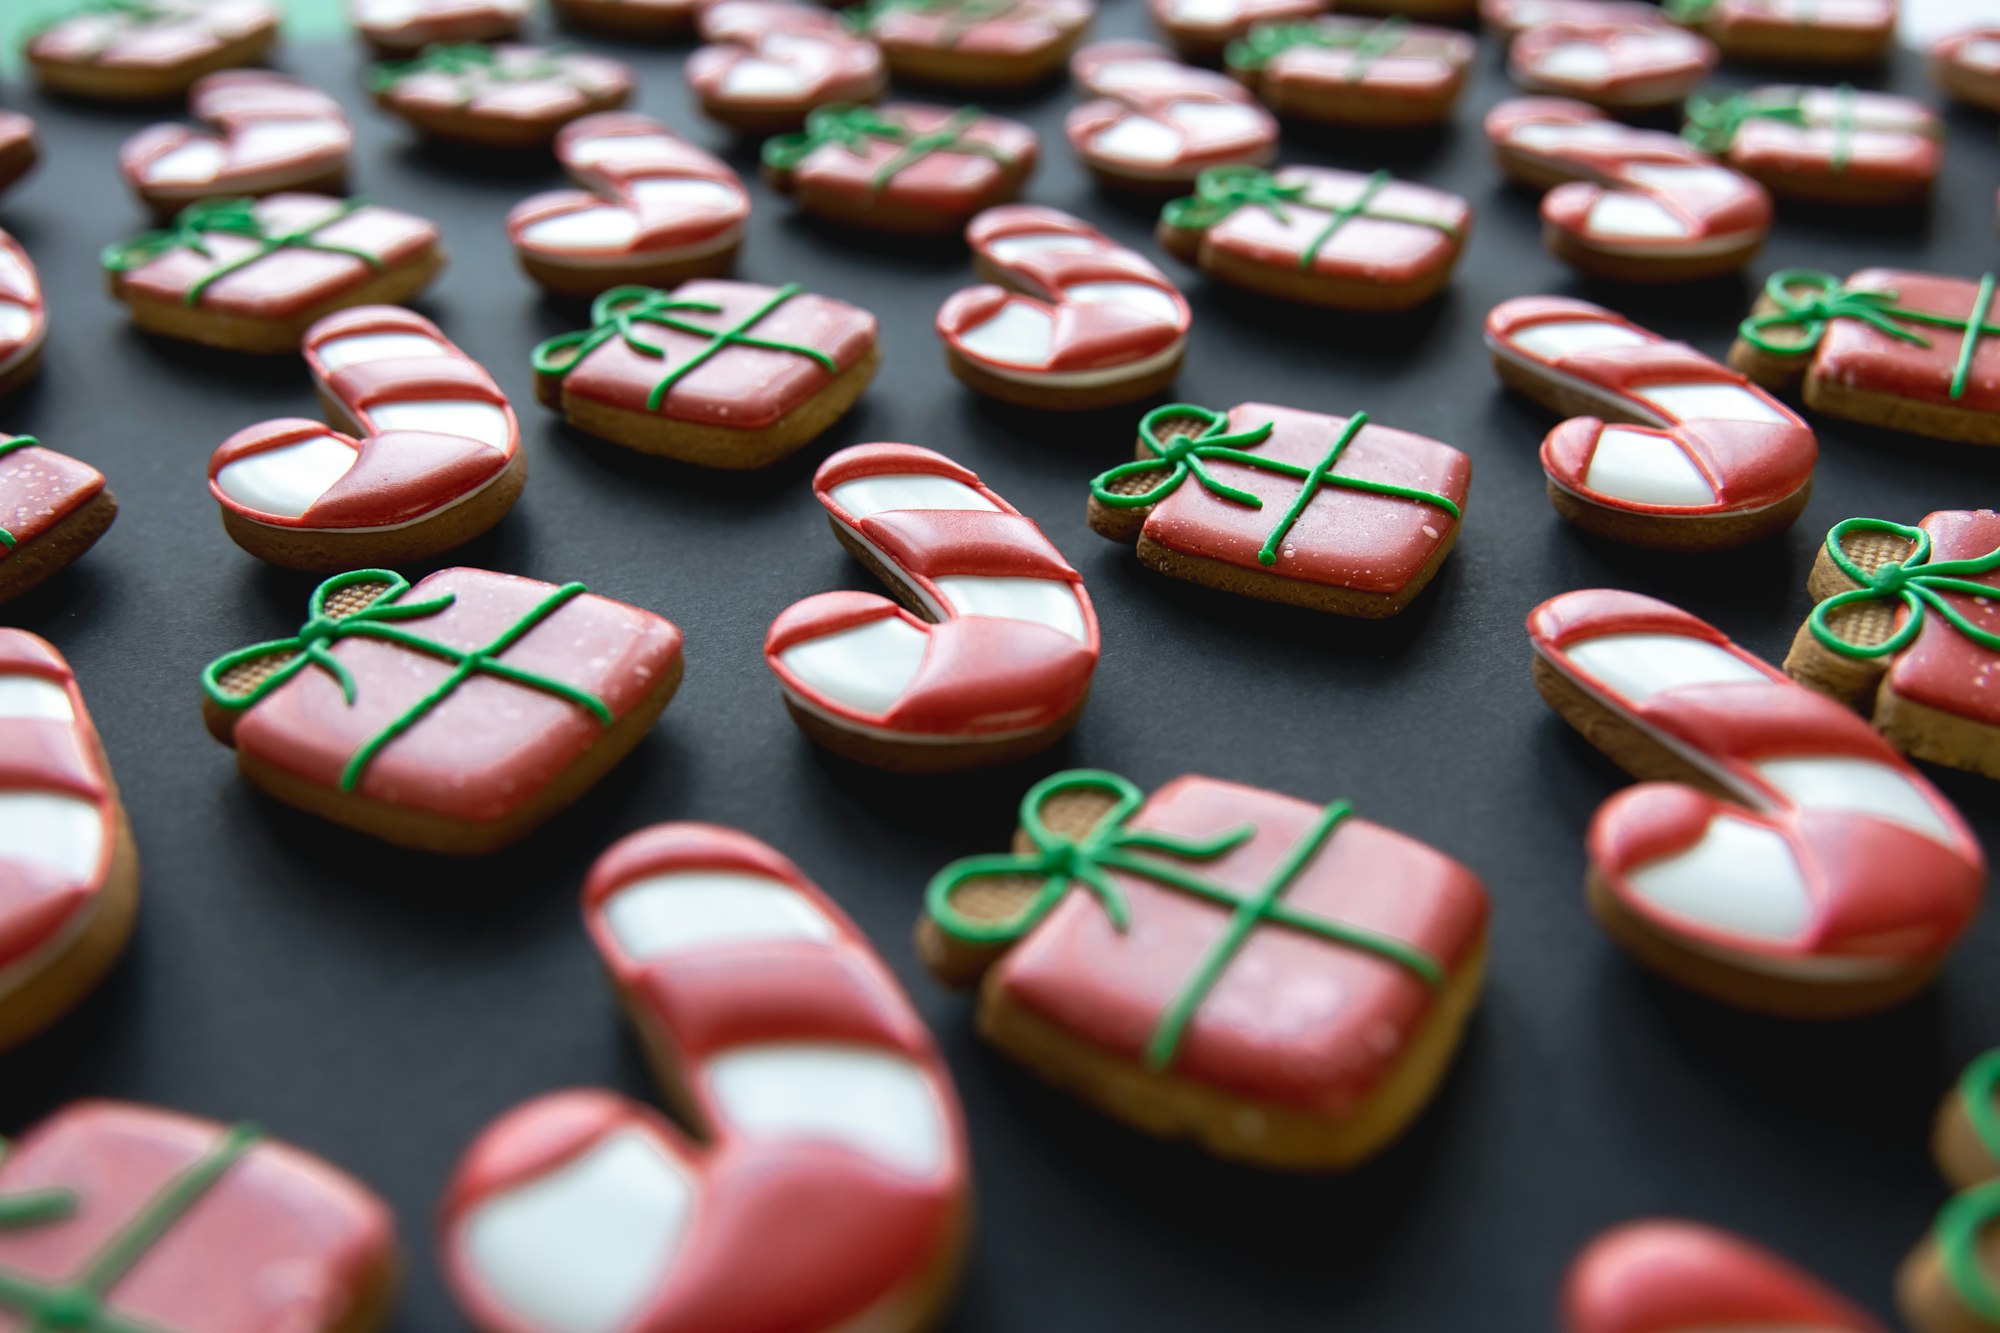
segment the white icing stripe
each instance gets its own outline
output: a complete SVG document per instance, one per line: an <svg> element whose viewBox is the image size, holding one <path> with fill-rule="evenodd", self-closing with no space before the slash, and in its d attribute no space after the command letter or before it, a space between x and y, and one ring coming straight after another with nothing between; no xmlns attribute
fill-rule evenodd
<svg viewBox="0 0 2000 1333"><path fill-rule="evenodd" d="M757 942L794 940L830 943L836 938L832 923L804 896L783 882L750 873L703 869L655 875L623 887L604 904L605 920L622 951L636 961L649 961Z"/></svg>
<svg viewBox="0 0 2000 1333"><path fill-rule="evenodd" d="M1798 862L1781 834L1719 811L1692 847L1628 872L1625 878L1635 893L1665 913L1708 927L1769 941L1796 940L1811 921L1813 904Z"/></svg>
<svg viewBox="0 0 2000 1333"><path fill-rule="evenodd" d="M1611 191L1600 195L1590 208L1586 225L1590 231L1609 237L1653 239L1686 237L1691 234L1688 224L1659 201L1648 196L1620 191Z"/></svg>
<svg viewBox="0 0 2000 1333"><path fill-rule="evenodd" d="M1085 643L1089 638L1081 607L1069 582L1046 579L1013 577L941 576L932 580L955 614L1029 621L1049 626Z"/></svg>
<svg viewBox="0 0 2000 1333"><path fill-rule="evenodd" d="M1935 804L1907 775L1880 763L1854 758L1821 757L1762 761L1754 766L1761 778L1803 810L1871 815L1910 828L1956 851L1960 844L1954 830Z"/></svg>
<svg viewBox="0 0 2000 1333"><path fill-rule="evenodd" d="M338 438L329 434L253 454L229 463L218 471L215 481L224 494L246 508L261 514L289 518L300 517L355 465L359 453Z"/></svg>
<svg viewBox="0 0 2000 1333"><path fill-rule="evenodd" d="M65 722L74 721L74 713L67 689L55 682L37 677L22 675L0 676L0 719L48 720Z"/></svg>
<svg viewBox="0 0 2000 1333"><path fill-rule="evenodd" d="M512 436L508 411L488 403L466 400L440 400L428 402L416 401L384 404L368 409L369 424L377 434L397 430L421 431L470 438L499 450L505 450Z"/></svg>
<svg viewBox="0 0 2000 1333"><path fill-rule="evenodd" d="M29 308L0 297L0 341L17 342L27 337L34 329L36 322L35 314Z"/></svg>
<svg viewBox="0 0 2000 1333"><path fill-rule="evenodd" d="M877 474L842 483L831 488L830 495L835 504L856 521L890 510L963 510L997 512L999 508L973 488L951 478L929 474Z"/></svg>
<svg viewBox="0 0 2000 1333"><path fill-rule="evenodd" d="M329 374L352 365L385 360L446 357L452 353L434 339L418 334L396 332L353 335L332 339L315 347L314 354Z"/></svg>
<svg viewBox="0 0 2000 1333"><path fill-rule="evenodd" d="M1768 681L1768 676L1721 646L1682 635L1650 633L1608 634L1570 645L1561 651L1571 664L1626 701L1641 704L1661 692L1700 685Z"/></svg>
<svg viewBox="0 0 2000 1333"><path fill-rule="evenodd" d="M1569 320L1535 324L1506 335L1521 350L1548 361L1555 361L1582 352L1649 346L1653 341L1631 328L1601 320Z"/></svg>
<svg viewBox="0 0 2000 1333"><path fill-rule="evenodd" d="M1682 422L1701 420L1758 422L1779 425L1793 425L1791 417L1763 396L1740 384L1705 384L1659 385L1629 390L1632 396L1657 408L1673 421Z"/></svg>
<svg viewBox="0 0 2000 1333"><path fill-rule="evenodd" d="M41 792L0 792L0 860L37 864L54 869L73 883L89 883L95 878L105 844L106 831L96 805L74 796Z"/></svg>
<svg viewBox="0 0 2000 1333"><path fill-rule="evenodd" d="M1176 322L1180 316L1180 306L1173 296L1159 287L1148 284L1124 281L1100 281L1075 284L1065 288L1063 294L1065 300L1076 304L1091 305L1105 304L1122 306L1166 323Z"/></svg>
<svg viewBox="0 0 2000 1333"><path fill-rule="evenodd" d="M958 335L964 350L979 358L1025 368L1047 365L1054 348L1054 317L1050 310L1037 303L1018 298L1005 301L992 318Z"/></svg>
<svg viewBox="0 0 2000 1333"><path fill-rule="evenodd" d="M1601 431L1585 477L1585 484L1595 491L1613 498L1650 505L1697 507L1712 504L1716 495L1676 440L1665 433L1624 426L1607 426Z"/></svg>
<svg viewBox="0 0 2000 1333"><path fill-rule="evenodd" d="M1031 256L1052 253L1090 253L1098 247L1086 237L1064 233L1019 234L998 238L987 243L987 250L996 262L1010 264Z"/></svg>
<svg viewBox="0 0 2000 1333"><path fill-rule="evenodd" d="M588 249L628 247L639 235L639 221L629 208L607 204L590 206L540 219L529 224L520 232L523 241L552 249Z"/></svg>
<svg viewBox="0 0 2000 1333"><path fill-rule="evenodd" d="M227 157L222 145L211 140L202 139L187 142L151 160L140 171L148 185L188 185L213 181L226 165Z"/></svg>
<svg viewBox="0 0 2000 1333"><path fill-rule="evenodd" d="M885 714L917 676L929 643L927 632L893 615L802 642L780 653L780 660L802 685L860 713L878 716Z"/></svg>
<svg viewBox="0 0 2000 1333"><path fill-rule="evenodd" d="M927 1074L899 1054L862 1047L801 1043L742 1047L713 1057L706 1070L709 1092L730 1131L747 1139L824 1141L842 1145L906 1175L929 1180L945 1169L953 1153L948 1117Z"/></svg>

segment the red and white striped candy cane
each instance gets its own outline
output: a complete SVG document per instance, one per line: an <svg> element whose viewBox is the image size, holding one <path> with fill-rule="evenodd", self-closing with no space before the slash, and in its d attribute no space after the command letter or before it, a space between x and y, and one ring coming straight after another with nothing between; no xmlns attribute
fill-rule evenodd
<svg viewBox="0 0 2000 1333"><path fill-rule="evenodd" d="M1094 99L1072 110L1064 122L1067 138L1087 168L1121 183L1182 186L1208 167L1238 163L1265 166L1275 157L1280 127L1240 83L1220 74L1181 63L1167 49L1148 42L1116 41L1090 44L1071 57L1071 72L1080 88Z"/></svg>
<svg viewBox="0 0 2000 1333"><path fill-rule="evenodd" d="M344 183L353 142L352 129L339 103L322 92L283 75L261 70L228 70L206 76L190 89L189 112L206 130L175 123L154 125L129 138L120 150L120 168L129 188L156 213L167 215L196 200L220 196L262 196L290 189L337 194Z"/></svg>
<svg viewBox="0 0 2000 1333"><path fill-rule="evenodd" d="M46 305L39 277L24 248L4 230L0 230L0 394L17 388L31 378L39 366L39 358L47 333Z"/></svg>
<svg viewBox="0 0 2000 1333"><path fill-rule="evenodd" d="M838 15L816 5L769 0L718 0L702 9L697 22L705 45L690 55L685 67L687 81L707 115L741 129L768 132L799 129L808 110L826 104L873 102L887 84L882 52L874 43L854 34Z"/></svg>

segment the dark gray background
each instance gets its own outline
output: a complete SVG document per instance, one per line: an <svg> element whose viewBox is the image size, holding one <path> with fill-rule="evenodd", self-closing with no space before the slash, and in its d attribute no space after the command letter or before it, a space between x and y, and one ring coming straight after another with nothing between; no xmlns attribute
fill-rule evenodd
<svg viewBox="0 0 2000 1333"><path fill-rule="evenodd" d="M420 307L498 376L522 414L532 482L514 514L452 560L589 586L669 615L688 633L688 681L656 732L578 807L512 853L481 862L432 861L341 832L254 794L198 721L197 672L220 652L295 629L314 580L262 566L224 538L203 480L210 449L244 424L315 411L302 362L226 357L134 334L102 291L96 251L143 225L113 167L116 145L158 113L51 104L16 86L8 99L39 116L49 159L0 209L40 266L53 309L46 375L0 409L0 424L102 466L124 506L118 525L82 563L0 617L53 639L75 664L127 797L142 854L146 903L130 954L91 1002L38 1043L0 1059L0 1127L15 1131L76 1095L115 1095L259 1122L357 1173L396 1205L412 1262L398 1330L459 1329L432 1262L431 1216L458 1153L491 1118L530 1095L580 1083L654 1096L578 923L575 895L589 860L615 837L659 819L706 819L745 827L797 859L868 931L940 1036L967 1106L978 1167L978 1232L953 1329L1521 1329L1546 1328L1563 1265L1596 1229L1640 1213L1690 1214L1761 1237L1886 1313L1893 1270L1946 1196L1924 1153L1930 1109L1964 1060L2000 1038L1993 914L1971 931L1936 991L1886 1017L1825 1027L1745 1018L1648 979L1603 939L1582 907L1582 834L1596 804L1627 781L1537 701L1521 619L1544 596L1602 584L1677 600L1765 655L1780 655L1808 604L1802 586L1816 542L1834 520L1994 503L1992 454L1828 424L1813 505L1793 532L1753 550L1709 558L1655 557L1582 538L1548 508L1535 449L1551 418L1499 392L1480 344L1481 317L1499 299L1537 291L1588 295L1718 354L1752 295L1751 278L1641 293L1584 285L1538 246L1534 199L1498 181L1478 120L1509 88L1491 42L1451 129L1440 136L1287 135L1285 160L1396 169L1471 197L1479 219L1452 289L1430 309L1395 319L1292 310L1213 286L1179 268L1198 317L1177 397L1223 407L1252 397L1376 419L1456 443L1477 463L1463 539L1433 586L1400 619L1378 626L1252 603L1160 578L1084 526L1086 480L1128 454L1135 411L1048 417L986 405L947 376L930 322L941 299L971 280L962 248L824 233L759 184L740 274L858 301L881 316L888 363L861 406L813 448L763 475L725 476L662 465L567 431L533 402L527 354L536 340L579 325L516 271L500 222L511 202L558 179L547 159L509 165L420 149L357 94L358 56L342 46L286 50L281 64L347 99L359 126L357 189L440 221L454 262ZM1020 792L1043 773L1082 763L1121 771L1147 787L1195 771L1359 808L1472 864L1495 898L1493 967L1484 1003L1441 1095L1398 1148L1350 1177L1290 1179L1217 1164L1106 1123L991 1055L971 1037L969 1005L922 975L906 943L926 878L949 858L1004 846ZM1037 519L1084 573L1103 617L1105 652L1092 704L1069 742L1017 768L953 779L900 780L828 758L794 731L759 652L770 618L808 593L871 584L829 538L808 478L831 449L869 439L912 441L950 453ZM1975 276L1994 259L1995 124L1955 111L1944 188L1933 212L1880 218L1787 206L1754 276L1786 264L1848 270L1876 260ZM1031 198L1076 211L1146 249L1150 212L1094 191L1059 136L1073 94L1055 86L1010 107L1045 136ZM724 138L692 114L673 53L634 49L644 110L718 149ZM1945 771L1936 777L1997 848L1995 788ZM1110 0L1099 33L1130 36L1148 26L1135 0ZM1888 85L1934 100L1918 60L1903 56Z"/></svg>

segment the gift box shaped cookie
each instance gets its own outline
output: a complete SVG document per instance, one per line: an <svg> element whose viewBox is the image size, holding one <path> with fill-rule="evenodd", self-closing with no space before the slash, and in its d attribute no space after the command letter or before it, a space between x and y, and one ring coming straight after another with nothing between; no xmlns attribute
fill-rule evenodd
<svg viewBox="0 0 2000 1333"><path fill-rule="evenodd" d="M1893 47L1897 16L1897 0L1667 0L1661 7L1666 16L1707 36L1729 59L1757 63L1829 66L1846 66L1880 62Z"/></svg>
<svg viewBox="0 0 2000 1333"><path fill-rule="evenodd" d="M269 0L96 0L35 33L24 50L39 82L46 88L67 95L105 101L154 101L180 95L206 73L258 63L278 37L279 11Z"/></svg>
<svg viewBox="0 0 2000 1333"><path fill-rule="evenodd" d="M1470 36L1447 29L1410 25L1399 16L1379 22L1327 16L1303 23L1261 25L1226 50L1227 70L1280 115L1324 123L1379 128L1403 128L1435 124L1449 117L1477 48Z"/></svg>
<svg viewBox="0 0 2000 1333"><path fill-rule="evenodd" d="M494 46L466 43L430 47L414 60L378 64L369 71L368 84L378 106L404 120L425 137L495 148L524 148L549 144L564 126L584 116L614 110L626 104L635 82L631 69L621 62L585 52L512 44Z"/></svg>
<svg viewBox="0 0 2000 1333"><path fill-rule="evenodd" d="M116 518L117 504L101 473L85 463L42 446L36 437L0 435L0 605L29 591L81 556L102 536Z"/></svg>
<svg viewBox="0 0 2000 1333"><path fill-rule="evenodd" d="M1029 127L967 107L957 109L891 102L878 108L837 105L821 107L808 114L804 131L767 140L761 151L765 177L772 188L796 198L802 211L838 224L896 233L936 234L953 232L984 208L1016 199L1035 166L1039 139Z"/></svg>
<svg viewBox="0 0 2000 1333"><path fill-rule="evenodd" d="M1777 195L1836 203L1871 205L1909 204L1927 198L1943 160L1943 123L1922 104L1903 98L1859 91L1844 83L1832 89L1777 85L1717 98L1698 95L1688 100L1683 137L1753 178Z"/></svg>

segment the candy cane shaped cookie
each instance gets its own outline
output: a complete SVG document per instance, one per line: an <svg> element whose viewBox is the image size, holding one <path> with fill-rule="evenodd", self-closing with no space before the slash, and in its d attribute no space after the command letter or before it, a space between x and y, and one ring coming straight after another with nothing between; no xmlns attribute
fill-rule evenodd
<svg viewBox="0 0 2000 1333"><path fill-rule="evenodd" d="M444 337L432 322L401 308L380 306L343 311L314 324L302 347L333 428L293 417L250 426L225 440L209 460L209 484L229 536L252 555L288 568L325 572L429 558L486 532L510 510L526 480L516 415L486 371Z"/></svg>
<svg viewBox="0 0 2000 1333"><path fill-rule="evenodd" d="M1471 36L1448 29L1409 24L1399 16L1378 22L1349 18L1325 17L1302 23L1261 25L1226 50L1225 62L1230 72L1280 115L1313 121L1383 129L1431 126L1449 118L1477 48Z"/></svg>
<svg viewBox="0 0 2000 1333"><path fill-rule="evenodd" d="M25 631L0 628L0 1051L47 1028L89 993L117 959L129 935L139 898L139 857L101 744L70 667L51 644Z"/></svg>
<svg viewBox="0 0 2000 1333"><path fill-rule="evenodd" d="M1589 741L1645 784L1616 794L1597 811L1588 836L1590 905L1609 935L1638 961L1694 990L1744 1008L1787 1016L1836 1017L1872 1012L1900 1002L1926 985L1978 909L1987 874L1983 853L1952 805L1859 717L1746 652L1704 622L1663 602L1626 592L1593 589L1551 598L1528 616L1536 685L1546 700Z"/></svg>
<svg viewBox="0 0 2000 1333"><path fill-rule="evenodd" d="M557 155L583 188L542 193L522 201L508 214L507 227L523 269L543 287L562 294L592 296L622 285L671 286L691 278L723 276L733 267L751 203L736 173L717 158L675 136L656 120L634 113L608 113L575 120L556 137Z"/></svg>
<svg viewBox="0 0 2000 1333"><path fill-rule="evenodd" d="M1729 1232L1690 1222L1663 1219L1627 1223L1598 1236L1573 1261L1561 1292L1562 1333L1700 1333L1705 1330L1780 1333L1886 1333L1877 1321L1786 1260Z"/></svg>
<svg viewBox="0 0 2000 1333"><path fill-rule="evenodd" d="M1527 98L1505 101L1486 116L1485 130L1504 172L1527 185L1549 189L1541 204L1544 244L1553 254L1586 274L1634 282L1679 282L1721 275L1740 269L1761 248L1773 216L1770 198L1761 185L1673 135L1621 125L1588 105L1561 99Z"/></svg>
<svg viewBox="0 0 2000 1333"><path fill-rule="evenodd" d="M586 116L612 111L626 104L635 82L631 69L621 62L590 53L523 45L456 44L430 47L414 60L379 63L369 71L368 82L377 104L430 138L500 149L546 147L563 127Z"/></svg>
<svg viewBox="0 0 2000 1333"><path fill-rule="evenodd" d="M1953 99L1990 111L2000 111L2000 25L1969 29L1943 38L1930 51L1930 66L1933 80Z"/></svg>
<svg viewBox="0 0 2000 1333"><path fill-rule="evenodd" d="M229 70L205 77L190 90L190 112L208 131L179 124L157 124L128 139L119 152L120 169L130 190L163 221L199 199L220 196L263 196L287 190L339 193L344 187L354 136L341 106L328 95L285 76L261 70Z"/></svg>
<svg viewBox="0 0 2000 1333"><path fill-rule="evenodd" d="M24 594L76 560L100 538L116 518L117 505L100 472L81 461L42 447L36 437L0 434L0 605Z"/></svg>
<svg viewBox="0 0 2000 1333"><path fill-rule="evenodd" d="M658 824L619 841L595 863L584 889L584 917L616 990L667 1090L678 1123L609 1090L548 1094L509 1112L479 1136L459 1164L441 1211L442 1267L461 1306L481 1333L644 1333L773 1330L911 1333L930 1327L951 1295L970 1215L968 1149L956 1092L928 1032L863 935L791 862L749 835L713 825Z"/></svg>
<svg viewBox="0 0 2000 1333"><path fill-rule="evenodd" d="M1684 344L1660 337L1601 307L1565 297L1524 297L1497 305L1486 320L1486 342L1503 383L1568 417L1548 435L1540 451L1552 504L1565 519L1594 534L1636 545L1675 550L1720 549L1753 541L1791 525L1808 501L1817 452L1815 436L1801 419L1745 377Z"/></svg>
<svg viewBox="0 0 2000 1333"><path fill-rule="evenodd" d="M764 651L793 718L811 739L857 761L903 771L944 771L1009 761L1043 750L1071 729L1086 700L1099 652L1098 620L1080 577L1036 526L966 469L934 451L897 443L850 447L828 459L815 476L815 491L841 544L880 578L909 611L871 593L820 593L785 610L770 627Z"/></svg>
<svg viewBox="0 0 2000 1333"><path fill-rule="evenodd" d="M39 372L47 330L46 306L38 273L23 247L5 231L0 229L0 396L26 385Z"/></svg>
<svg viewBox="0 0 2000 1333"><path fill-rule="evenodd" d="M413 54L433 44L506 41L516 37L531 8L532 0L349 0L350 18L357 32L374 53L385 56Z"/></svg>
<svg viewBox="0 0 2000 1333"><path fill-rule="evenodd" d="M1258 24L1307 21L1325 11L1323 0L1147 0L1151 16L1176 51L1186 59L1208 61L1220 58L1230 42L1241 38Z"/></svg>
<svg viewBox="0 0 2000 1333"><path fill-rule="evenodd" d="M1068 113L1064 132L1074 150L1094 176L1108 185L1137 190L1186 188L1208 167L1230 164L1267 165L1275 156L1279 126L1236 81L1181 63L1165 49L1148 42L1100 42L1079 50L1070 65L1077 85L1093 99Z"/></svg>
<svg viewBox="0 0 2000 1333"><path fill-rule="evenodd" d="M1134 401L1165 388L1179 372L1192 315L1179 291L1150 261L1069 214L1037 205L1007 205L981 213L966 230L977 271L989 284L960 291L944 302L935 321L950 369L963 383L988 396L1029 406L1070 410L1093 409Z"/></svg>
<svg viewBox="0 0 2000 1333"><path fill-rule="evenodd" d="M1897 0L1663 0L1664 15L1705 35L1731 60L1773 64L1844 66L1877 63L1886 58L1893 46L1898 14Z"/></svg>
<svg viewBox="0 0 2000 1333"><path fill-rule="evenodd" d="M35 31L24 51L42 87L67 95L106 101L155 101L180 96L198 79L217 70L256 64L277 40L280 14L271 0L86 0L66 16Z"/></svg>
<svg viewBox="0 0 2000 1333"><path fill-rule="evenodd" d="M33 168L39 157L39 149L35 123L29 116L16 112L0 110L0 194L4 192Z"/></svg>
<svg viewBox="0 0 2000 1333"><path fill-rule="evenodd" d="M1697 95L1688 101L1683 137L1763 184L1775 194L1823 202L1874 205L1908 204L1926 199L1942 164L1942 122L1927 107L1908 99L1858 91L1844 83L1831 89L1776 85L1718 98Z"/></svg>
<svg viewBox="0 0 2000 1333"><path fill-rule="evenodd" d="M689 56L684 70L705 115L745 135L767 135L800 130L808 113L821 105L869 103L880 97L886 87L886 68L879 47L854 33L839 17L815 5L766 0L718 0L702 9L698 28L706 45Z"/></svg>
<svg viewBox="0 0 2000 1333"><path fill-rule="evenodd" d="M1517 82L1532 92L1575 98L1599 107L1630 111L1677 106L1712 72L1719 58L1714 45L1699 35L1653 22L1550 22L1533 27L1517 36L1509 50L1509 69Z"/></svg>

